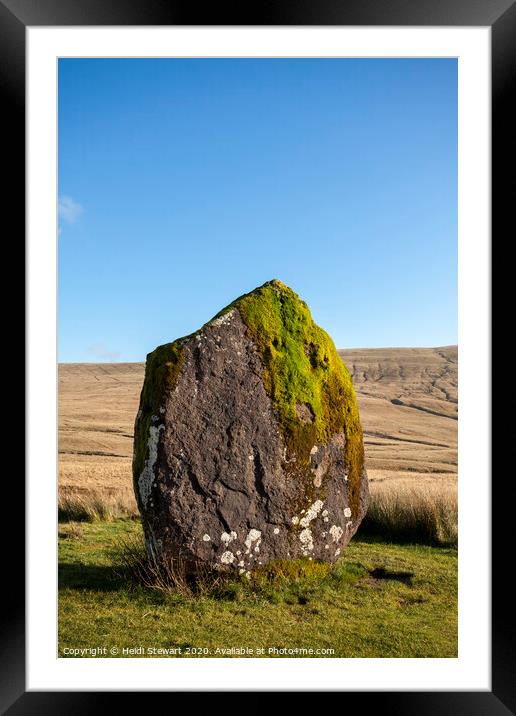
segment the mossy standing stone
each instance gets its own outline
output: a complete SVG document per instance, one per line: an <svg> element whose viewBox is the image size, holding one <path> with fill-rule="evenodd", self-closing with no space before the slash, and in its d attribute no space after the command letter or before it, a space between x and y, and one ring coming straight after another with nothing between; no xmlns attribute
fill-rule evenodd
<svg viewBox="0 0 516 716"><path fill-rule="evenodd" d="M195 333L159 347L147 356L145 375L135 427L133 467L134 487L143 525L148 552L155 558L181 558L194 566L201 562L250 574L251 570L277 559L306 558L334 562L357 529L368 507L368 486L361 429L355 393L349 373L328 334L313 322L308 306L286 285L275 279L234 301Z"/></svg>

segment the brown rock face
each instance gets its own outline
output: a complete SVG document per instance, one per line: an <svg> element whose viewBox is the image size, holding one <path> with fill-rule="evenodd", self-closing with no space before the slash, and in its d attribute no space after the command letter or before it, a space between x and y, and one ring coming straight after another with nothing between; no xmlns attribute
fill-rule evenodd
<svg viewBox="0 0 516 716"><path fill-rule="evenodd" d="M193 564L202 562L247 573L255 567L273 560L306 557L333 562L356 530L368 504L367 478L361 462L352 515L349 483L350 467L346 459L346 430L331 435L325 444L310 441L296 454L288 447L277 406L271 396L270 380L262 356L237 306L180 342L180 350L169 355L167 345L148 356L145 382L136 423L134 468L135 490L142 517L148 551L156 557L179 556ZM310 403L295 403L295 415L301 429L315 430L316 413Z"/></svg>

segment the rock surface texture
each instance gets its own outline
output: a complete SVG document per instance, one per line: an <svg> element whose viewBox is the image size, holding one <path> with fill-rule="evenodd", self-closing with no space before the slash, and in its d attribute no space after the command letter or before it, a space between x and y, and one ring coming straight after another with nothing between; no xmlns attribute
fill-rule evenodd
<svg viewBox="0 0 516 716"><path fill-rule="evenodd" d="M149 554L157 558L180 557L193 565L201 562L246 573L273 560L304 557L333 562L352 537L367 509L368 493L361 429L352 381L329 336L312 321L308 307L290 288L274 279L235 301L194 334L159 347L147 356L145 378L136 420L133 465L134 485Z"/></svg>

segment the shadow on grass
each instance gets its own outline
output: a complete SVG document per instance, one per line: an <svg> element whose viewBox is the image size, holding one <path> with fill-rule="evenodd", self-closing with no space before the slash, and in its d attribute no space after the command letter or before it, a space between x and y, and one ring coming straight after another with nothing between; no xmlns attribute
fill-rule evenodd
<svg viewBox="0 0 516 716"><path fill-rule="evenodd" d="M60 563L58 569L58 584L60 589L85 589L93 591L114 592L127 589L128 583L115 573L114 567L103 565L86 565L79 563Z"/></svg>
<svg viewBox="0 0 516 716"><path fill-rule="evenodd" d="M400 571L398 572L386 569L382 567L379 567L369 571L369 577L374 580L377 581L387 580L396 581L412 586L412 581L414 576L414 572Z"/></svg>
<svg viewBox="0 0 516 716"><path fill-rule="evenodd" d="M415 545L442 548L456 548L457 544L456 539L446 539L435 534L432 530L420 525L404 527L399 525L389 528L366 515L357 532L354 539L359 542L380 544Z"/></svg>

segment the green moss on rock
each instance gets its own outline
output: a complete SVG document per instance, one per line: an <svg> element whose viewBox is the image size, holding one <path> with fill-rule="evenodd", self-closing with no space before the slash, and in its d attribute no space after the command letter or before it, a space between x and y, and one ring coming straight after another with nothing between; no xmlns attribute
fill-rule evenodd
<svg viewBox="0 0 516 716"><path fill-rule="evenodd" d="M363 440L355 392L350 374L339 355L331 338L325 331L314 323L307 305L293 290L278 280L273 280L239 298L218 314L219 316L234 308L238 310L258 351L264 368L263 381L277 415L287 451L287 459L296 458L295 462L288 463L290 472L298 475L301 479L309 473L311 448L317 444L327 444L336 434L345 433L344 457L348 476L349 503L354 518L359 514L360 482L364 464Z"/></svg>
<svg viewBox="0 0 516 716"><path fill-rule="evenodd" d="M257 348L263 368L262 380L275 410L286 449L286 468L292 476L305 482L304 497L315 500L316 494L310 470L312 446L328 444L332 437L341 433L345 434L344 460L348 476L348 500L354 519L360 514L360 484L364 463L363 441L355 392L349 372L339 356L331 337L313 321L307 304L291 289L280 281L273 280L232 302L196 333L201 332L209 323L232 310L237 309L246 326L249 337ZM147 356L145 376L135 428L135 448L133 462L133 475L136 483L148 456L148 437L153 415L158 415L165 391L173 389L184 361L182 344L194 334L157 348ZM320 488L316 497L323 495ZM299 510L307 505L298 505Z"/></svg>

